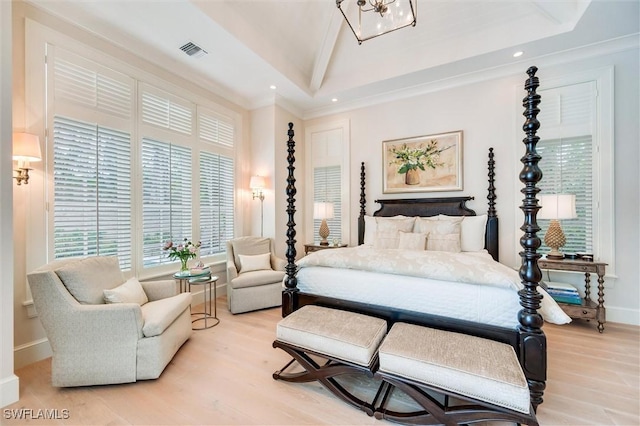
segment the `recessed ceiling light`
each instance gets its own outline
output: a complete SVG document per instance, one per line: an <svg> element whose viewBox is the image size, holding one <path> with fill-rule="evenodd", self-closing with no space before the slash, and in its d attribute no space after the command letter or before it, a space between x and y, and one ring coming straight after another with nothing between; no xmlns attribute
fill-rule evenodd
<svg viewBox="0 0 640 426"><path fill-rule="evenodd" d="M336 98L332 98L331 102L332 100L332 102L336 102L339 100Z"/></svg>
<svg viewBox="0 0 640 426"><path fill-rule="evenodd" d="M274 85L270 85L270 89L272 90L276 90L277 88L278 87Z"/></svg>
<svg viewBox="0 0 640 426"><path fill-rule="evenodd" d="M514 53L513 56L515 58L522 56L524 52L522 51L518 51Z"/></svg>

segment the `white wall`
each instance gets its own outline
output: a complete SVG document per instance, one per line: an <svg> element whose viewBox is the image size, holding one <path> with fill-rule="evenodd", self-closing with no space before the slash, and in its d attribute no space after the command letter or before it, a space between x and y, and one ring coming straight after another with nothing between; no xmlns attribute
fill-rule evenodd
<svg viewBox="0 0 640 426"><path fill-rule="evenodd" d="M361 160L366 163L367 211L369 215L380 206L373 202L378 198L409 198L421 196L451 196L470 195L476 197L468 206L480 212L486 211L487 177L486 167L488 147L494 147L496 163L497 208L500 221L500 254L502 262L515 268L520 264L518 239L521 234L522 214L519 208L522 198L518 191L522 186L517 177L523 165L518 161L524 152L522 125L524 120L522 107L514 103L514 99L522 99L526 94L523 88L527 66L523 66L521 74L497 78L388 103L306 121L305 127L341 119L349 119L351 124L351 188L353 193L359 186L359 167ZM639 58L637 42L635 48L557 65L558 60L548 58L537 64L540 69L538 73L542 88L545 80L608 66L615 66L615 163L606 167L615 167L615 242L615 271L619 277L607 277L605 300L608 320L640 325L639 313L640 297L638 288L639 264L639 218L638 193L639 136L638 119L640 113L638 93ZM382 141L392 139L454 131L464 130L464 188L462 192L447 192L427 194L398 194L390 195L382 193ZM351 197L351 211L358 212L358 197ZM350 243L355 244L357 240L357 229L352 227ZM579 282L584 278L578 275L573 277ZM544 109L544 99L540 107Z"/></svg>

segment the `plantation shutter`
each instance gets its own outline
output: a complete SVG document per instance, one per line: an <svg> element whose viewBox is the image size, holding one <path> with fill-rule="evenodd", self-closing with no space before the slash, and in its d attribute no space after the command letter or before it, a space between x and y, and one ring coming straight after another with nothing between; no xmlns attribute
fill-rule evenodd
<svg viewBox="0 0 640 426"><path fill-rule="evenodd" d="M592 83L581 83L542 91L541 96L545 103L538 117L541 123L540 140L536 148L542 158L539 165L544 174L539 186L542 194L572 194L576 196L576 207L577 219L561 219L561 225L566 237L566 243L562 251L567 252L586 252L593 253L594 191L593 183L595 150L593 143L595 89ZM538 219L538 222L542 229L542 240L549 225L549 220ZM541 252L549 251L547 247L543 246Z"/></svg>
<svg viewBox="0 0 640 426"><path fill-rule="evenodd" d="M55 117L53 134L54 144L53 172L54 176L54 206L53 210L54 242L54 258L81 257L95 255L118 256L121 268L125 270L131 269L132 263L131 236L131 224L130 137L127 133L63 117Z"/></svg>
<svg viewBox="0 0 640 426"><path fill-rule="evenodd" d="M201 144L199 172L200 172L200 232L202 244L200 251L202 255L212 255L225 252L227 241L233 238L234 232L234 162L233 158L234 138L234 127L232 121L203 108L198 109L198 134Z"/></svg>
<svg viewBox="0 0 640 426"><path fill-rule="evenodd" d="M234 180L233 159L208 152L200 152L200 213L201 255L212 255L226 251L226 241L232 239L234 226L233 195Z"/></svg>
<svg viewBox="0 0 640 426"><path fill-rule="evenodd" d="M130 133L133 110L134 79L55 46L47 45L50 64L48 71L47 90L53 101L52 115L53 169L52 219L53 235L52 250L54 259L95 255L118 256L121 270L132 270L132 229L131 222L132 210L131 187L131 140Z"/></svg>
<svg viewBox="0 0 640 426"><path fill-rule="evenodd" d="M341 166L337 165L332 166L314 167L314 202L329 202L334 204L334 218L326 220L330 231L329 242L335 238L341 239L342 232L341 225L342 212L341 197L342 190L341 173ZM318 219L314 219L313 224L314 234L314 238L318 238L319 230L322 220Z"/></svg>
<svg viewBox="0 0 640 426"><path fill-rule="evenodd" d="M143 263L145 267L173 262L162 249L164 243L170 240L175 241L181 241L185 238L191 239L192 228L191 171L191 152L190 148L178 146L144 137L142 141L143 211Z"/></svg>

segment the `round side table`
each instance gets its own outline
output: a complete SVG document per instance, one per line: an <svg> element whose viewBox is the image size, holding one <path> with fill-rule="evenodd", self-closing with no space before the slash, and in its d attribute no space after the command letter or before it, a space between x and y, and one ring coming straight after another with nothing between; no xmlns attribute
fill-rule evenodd
<svg viewBox="0 0 640 426"><path fill-rule="evenodd" d="M204 278L193 278L188 281L187 291L190 291L190 286L195 285L203 285L204 303L204 312L191 312L191 315L198 317L192 320L192 330L201 330L211 328L219 324L220 320L217 318L216 295L216 283L219 278L217 275ZM212 286L213 288L213 313L212 310Z"/></svg>

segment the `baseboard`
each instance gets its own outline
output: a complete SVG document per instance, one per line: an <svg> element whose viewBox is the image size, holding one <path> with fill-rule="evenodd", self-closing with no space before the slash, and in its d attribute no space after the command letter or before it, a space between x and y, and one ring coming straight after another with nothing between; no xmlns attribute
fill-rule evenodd
<svg viewBox="0 0 640 426"><path fill-rule="evenodd" d="M5 407L19 400L19 378L14 374L0 380L0 407Z"/></svg>
<svg viewBox="0 0 640 426"><path fill-rule="evenodd" d="M606 306L606 322L612 322L621 323L631 325L640 326L640 311L636 309L623 308Z"/></svg>
<svg viewBox="0 0 640 426"><path fill-rule="evenodd" d="M14 368L17 369L52 356L52 351L47 338L44 338L18 346L14 348Z"/></svg>

